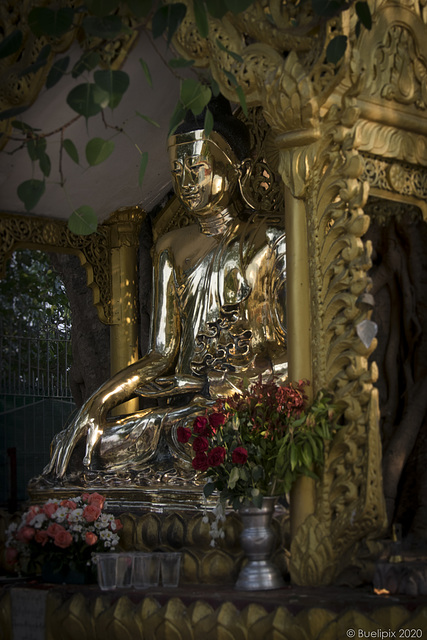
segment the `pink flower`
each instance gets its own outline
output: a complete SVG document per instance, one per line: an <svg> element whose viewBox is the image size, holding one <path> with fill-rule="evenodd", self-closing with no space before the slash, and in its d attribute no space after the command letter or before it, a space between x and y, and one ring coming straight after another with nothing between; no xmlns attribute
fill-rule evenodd
<svg viewBox="0 0 427 640"><path fill-rule="evenodd" d="M47 530L37 530L34 537L35 541L43 546L48 542L49 538L49 536Z"/></svg>
<svg viewBox="0 0 427 640"><path fill-rule="evenodd" d="M17 540L21 542L28 542L34 538L35 533L35 529L32 527L26 525L24 526L18 530L15 536L16 540Z"/></svg>
<svg viewBox="0 0 427 640"><path fill-rule="evenodd" d="M232 462L236 464L241 464L241 465L245 464L248 458L248 454L247 450L243 447L237 447L233 450L232 455Z"/></svg>
<svg viewBox="0 0 427 640"><path fill-rule="evenodd" d="M40 507L34 505L30 507L26 518L26 524L29 524L34 517L40 512Z"/></svg>
<svg viewBox="0 0 427 640"><path fill-rule="evenodd" d="M113 523L111 523L111 529L114 531L118 531L122 529L123 527L122 523L121 523L120 519L115 519Z"/></svg>
<svg viewBox="0 0 427 640"><path fill-rule="evenodd" d="M61 525L57 523L54 523L50 524L46 531L48 536L52 538L55 538L58 533L66 530L65 529L62 525Z"/></svg>
<svg viewBox="0 0 427 640"><path fill-rule="evenodd" d="M64 529L63 531L58 531L58 532L55 536L53 541L55 545L59 547L64 549L70 546L73 542L73 537L69 532Z"/></svg>
<svg viewBox="0 0 427 640"><path fill-rule="evenodd" d="M95 504L88 504L84 509L82 514L84 519L88 522L92 522L96 520L97 520L101 513L101 508Z"/></svg>
<svg viewBox="0 0 427 640"><path fill-rule="evenodd" d="M195 420L193 424L193 432L198 435L204 435L204 436L208 434L208 423L207 418L203 416L198 416Z"/></svg>
<svg viewBox="0 0 427 640"><path fill-rule="evenodd" d="M43 506L43 510L46 515L50 518L51 518L58 508L58 505L55 503L48 503Z"/></svg>
<svg viewBox="0 0 427 640"><path fill-rule="evenodd" d="M86 492L87 493L83 493L82 496L81 495L83 501L87 503L89 498L90 494Z"/></svg>
<svg viewBox="0 0 427 640"><path fill-rule="evenodd" d="M193 448L196 453L205 452L209 447L209 443L207 438L203 436L198 436L194 441L192 447L193 445Z"/></svg>
<svg viewBox="0 0 427 640"><path fill-rule="evenodd" d="M74 501L70 500L64 500L59 504L63 507L65 507L71 510L73 510L77 508L77 504Z"/></svg>
<svg viewBox="0 0 427 640"><path fill-rule="evenodd" d="M105 501L105 497L100 494L96 492L95 493L89 494L88 501L88 505L92 505L96 506L100 509L102 509L104 505Z"/></svg>
<svg viewBox="0 0 427 640"><path fill-rule="evenodd" d="M191 437L192 434L190 429L185 427L179 426L177 429L177 438L178 442L183 443L187 443Z"/></svg>
<svg viewBox="0 0 427 640"><path fill-rule="evenodd" d="M209 419L209 424L210 424L212 428L216 430L220 425L224 424L224 423L226 419L224 414L217 412L210 414Z"/></svg>
<svg viewBox="0 0 427 640"><path fill-rule="evenodd" d="M221 465L224 461L226 453L226 451L224 447L219 446L212 449L207 455L208 461L209 466L213 466L212 467Z"/></svg>
<svg viewBox="0 0 427 640"><path fill-rule="evenodd" d="M94 545L98 540L98 536L93 532L86 532L85 539L86 544L90 546Z"/></svg>
<svg viewBox="0 0 427 640"><path fill-rule="evenodd" d="M192 461L192 465L195 470L204 471L206 471L209 467L208 459L205 453L201 452L201 453L196 454Z"/></svg>
<svg viewBox="0 0 427 640"><path fill-rule="evenodd" d="M12 547L8 547L7 549L6 547L6 563L9 565L13 565L17 562L18 554L18 550Z"/></svg>

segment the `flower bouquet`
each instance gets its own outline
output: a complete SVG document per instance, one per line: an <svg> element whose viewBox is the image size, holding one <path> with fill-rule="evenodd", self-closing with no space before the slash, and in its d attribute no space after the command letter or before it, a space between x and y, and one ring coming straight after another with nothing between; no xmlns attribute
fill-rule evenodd
<svg viewBox="0 0 427 640"><path fill-rule="evenodd" d="M98 552L113 550L119 541L118 531L122 528L122 524L114 515L104 512L105 499L102 495L96 493L85 493L78 497L63 500L51 499L42 505L33 505L22 515L20 523L12 523L7 530L6 549L6 562L20 573L29 574L38 573L48 566L52 568L53 573L63 576L69 571L78 572L87 578L94 577L93 555Z"/></svg>
<svg viewBox="0 0 427 640"><path fill-rule="evenodd" d="M289 491L298 476L307 475L316 478L314 469L323 463L324 453L324 441L331 439L336 429L336 408L328 394L320 393L309 407L305 389L309 382L301 380L278 386L274 381L263 383L259 380L248 389L229 397L218 399L206 415L197 417L191 428L179 427L177 431L178 442L191 444L194 454L192 461L193 468L206 474L207 481L204 487L204 494L206 498L218 490L220 502L223 506L227 503L235 509L252 504L257 507L261 506L264 496L283 495Z"/></svg>

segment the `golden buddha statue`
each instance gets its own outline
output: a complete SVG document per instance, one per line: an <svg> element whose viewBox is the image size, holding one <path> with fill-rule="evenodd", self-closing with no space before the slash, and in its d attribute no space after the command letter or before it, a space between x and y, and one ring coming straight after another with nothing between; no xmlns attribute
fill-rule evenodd
<svg viewBox="0 0 427 640"><path fill-rule="evenodd" d="M51 461L44 471L44 477L58 480L90 472L109 478L116 474L143 485L158 482L187 483L196 478L187 449L177 441L177 427L188 425L220 396L228 396L261 376L275 376L280 380L287 376L286 330L285 325L286 249L283 223L277 218L247 208L241 183L248 165L249 137L245 125L231 115L230 107L226 113L221 102L220 112L212 108L215 119L213 130L207 137L203 129L204 114L185 122L167 142L175 191L182 203L194 216L195 224L169 232L159 239L153 251L153 294L150 345L147 355L110 378L83 406L70 426L60 433L53 442ZM111 410L136 395L142 398L143 407L136 413L119 417L109 415Z"/></svg>

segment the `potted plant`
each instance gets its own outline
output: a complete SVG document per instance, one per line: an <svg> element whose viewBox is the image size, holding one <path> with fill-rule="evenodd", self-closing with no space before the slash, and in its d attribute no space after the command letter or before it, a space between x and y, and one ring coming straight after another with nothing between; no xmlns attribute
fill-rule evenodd
<svg viewBox="0 0 427 640"><path fill-rule="evenodd" d="M42 578L47 582L68 582L85 583L94 581L94 553L114 550L119 541L118 533L122 526L121 522L113 515L104 511L105 497L95 492L63 500L51 499L41 505L32 505L23 514L19 523L12 523L7 530L6 549L6 562L21 574L36 574L41 572Z"/></svg>
<svg viewBox="0 0 427 640"><path fill-rule="evenodd" d="M337 411L330 395L321 391L310 405L305 390L309 383L303 380L279 385L272 381L264 383L260 380L248 388L227 398L219 398L205 415L197 417L191 428L180 426L177 431L177 437L180 443L188 443L193 449L192 467L206 475L206 481L203 491L207 498L217 491L220 508L216 508L217 518L210 532L214 538L223 535L216 521L224 519L223 512L225 505L229 505L241 514L244 526L242 544L247 556L251 557L252 538L261 536L257 526L251 524L256 515L265 524L271 519L277 497L289 492L295 481L301 474L317 478L315 469L324 463L324 441L332 438L337 428L336 421ZM265 543L263 573L258 562L259 571L255 571L255 562L250 561L236 583L239 588L274 588L282 583L273 568L267 566L272 540L267 526L262 535ZM261 552L258 547L254 552L258 558Z"/></svg>

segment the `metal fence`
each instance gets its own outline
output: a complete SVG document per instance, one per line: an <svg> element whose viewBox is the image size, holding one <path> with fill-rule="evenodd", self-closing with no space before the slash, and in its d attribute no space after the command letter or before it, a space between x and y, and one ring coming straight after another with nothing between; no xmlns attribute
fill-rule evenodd
<svg viewBox="0 0 427 640"><path fill-rule="evenodd" d="M54 435L64 427L75 409L69 385L69 376L71 356L70 327L46 325L38 328L15 325L11 322L0 327L0 504L5 505L27 500L26 488L29 480L40 473L49 460L49 447Z"/></svg>

